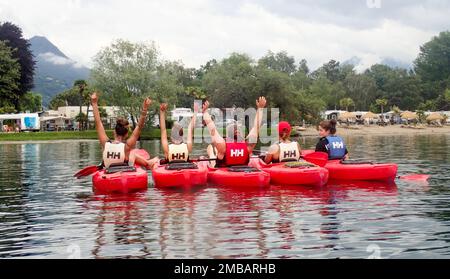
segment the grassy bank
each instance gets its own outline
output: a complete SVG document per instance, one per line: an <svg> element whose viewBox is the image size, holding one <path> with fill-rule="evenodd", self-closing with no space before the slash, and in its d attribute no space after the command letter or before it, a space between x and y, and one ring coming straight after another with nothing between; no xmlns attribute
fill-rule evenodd
<svg viewBox="0 0 450 279"><path fill-rule="evenodd" d="M74 131L54 132L46 132L24 133L0 133L0 141L36 141L59 140L94 140L98 139L96 130L91 131L73 132ZM144 131L141 137L143 140L147 140L156 139L160 138L160 130L155 129L150 131ZM111 131L107 131L108 136L112 139L113 132Z"/></svg>
<svg viewBox="0 0 450 279"><path fill-rule="evenodd" d="M97 133L94 129L89 131L75 132L71 131L57 132L46 132L24 133L0 133L0 142L29 141L39 141L62 140L98 140ZM159 129L153 129L151 130L142 132L141 137L142 140L160 139L161 134ZM203 130L201 129L196 129L196 135L201 135ZM112 139L113 131L107 131L108 136ZM224 130L218 132L220 132L224 135ZM168 130L168 134L170 137L170 130ZM204 131L208 134L207 130Z"/></svg>

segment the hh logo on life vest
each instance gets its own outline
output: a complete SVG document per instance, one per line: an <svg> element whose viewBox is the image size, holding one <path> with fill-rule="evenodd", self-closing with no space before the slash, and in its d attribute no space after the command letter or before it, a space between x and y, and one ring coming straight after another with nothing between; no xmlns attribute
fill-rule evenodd
<svg viewBox="0 0 450 279"><path fill-rule="evenodd" d="M287 158L295 158L297 157L296 152L297 151L288 151L284 152L284 157Z"/></svg>
<svg viewBox="0 0 450 279"><path fill-rule="evenodd" d="M107 152L107 159L120 159L121 157L121 153L119 152L115 153L117 152Z"/></svg>
<svg viewBox="0 0 450 279"><path fill-rule="evenodd" d="M344 147L344 143L342 142L333 142L333 149L343 149Z"/></svg>
<svg viewBox="0 0 450 279"><path fill-rule="evenodd" d="M236 150L231 150L230 155L231 153L231 157L243 157L244 155L244 150L242 149L238 149Z"/></svg>
<svg viewBox="0 0 450 279"><path fill-rule="evenodd" d="M186 154L182 153L181 154L179 153L177 154L173 154L172 156L172 160L185 160L186 158Z"/></svg>

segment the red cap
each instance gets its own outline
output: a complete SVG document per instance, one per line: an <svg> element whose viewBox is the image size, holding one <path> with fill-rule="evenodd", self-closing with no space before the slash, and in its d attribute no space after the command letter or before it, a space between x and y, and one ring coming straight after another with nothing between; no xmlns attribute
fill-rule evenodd
<svg viewBox="0 0 450 279"><path fill-rule="evenodd" d="M282 136L284 132L288 132L286 133L290 135L291 131L291 127L289 123L287 122L280 122L279 125L278 129L279 131L279 135Z"/></svg>

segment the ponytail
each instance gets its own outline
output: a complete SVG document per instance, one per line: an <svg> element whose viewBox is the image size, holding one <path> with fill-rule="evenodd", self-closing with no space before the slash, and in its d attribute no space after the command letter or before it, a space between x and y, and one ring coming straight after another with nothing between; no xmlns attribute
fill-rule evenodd
<svg viewBox="0 0 450 279"><path fill-rule="evenodd" d="M334 119L333 119L329 121L323 121L318 125L326 131L329 131L332 135L336 134L337 130L336 125L337 127L337 121Z"/></svg>

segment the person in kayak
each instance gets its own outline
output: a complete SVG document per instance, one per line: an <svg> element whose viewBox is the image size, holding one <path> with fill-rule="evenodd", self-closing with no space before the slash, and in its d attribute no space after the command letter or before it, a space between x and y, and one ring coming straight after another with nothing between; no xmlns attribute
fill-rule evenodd
<svg viewBox="0 0 450 279"><path fill-rule="evenodd" d="M185 144L183 139L184 133L183 127L179 123L175 123L171 131L171 140L170 145L168 140L166 126L166 113L168 105L164 103L160 105L160 120L161 140L163 151L165 156L165 160L169 163L180 163L189 161L189 155L192 151L193 147L193 135L195 127L195 123L198 112L198 106L194 103L194 115L192 118L188 127L188 133L186 142Z"/></svg>
<svg viewBox="0 0 450 279"><path fill-rule="evenodd" d="M336 135L337 131L336 124L337 126L337 121L335 119L328 121L322 121L319 125L319 134L321 138L319 142L316 147L316 152L324 152L329 154L329 160L345 160L349 159L349 155L344 140L340 137Z"/></svg>
<svg viewBox="0 0 450 279"><path fill-rule="evenodd" d="M244 138L240 131L240 125L236 123L231 124L226 127L226 140L221 136L217 130L215 125L208 111L210 102L206 101L203 106L203 119L208 129L213 143L208 147L207 152L210 159L216 159L216 161L211 163L211 167L218 167L218 168L234 166L243 166L248 165L252 153L257 143L259 135L259 130L262 124L263 110L265 107L267 102L265 97L260 97L256 102L257 112L253 127L249 133L248 137Z"/></svg>
<svg viewBox="0 0 450 279"><path fill-rule="evenodd" d="M130 151L134 149L139 138L146 121L148 109L152 102L148 97L144 101L140 118L137 126L129 138L129 124L128 120L121 118L117 119L116 126L114 130L114 140L110 140L106 134L100 115L98 104L98 95L95 91L91 96L91 100L97 133L103 152L103 162L102 164L106 169L113 165L133 164L136 163L148 169L152 168L158 158L153 159L148 161L137 155L130 159Z"/></svg>
<svg viewBox="0 0 450 279"><path fill-rule="evenodd" d="M271 146L265 157L265 164L284 162L288 162L299 161L301 156L301 148L298 142L292 141L290 140L291 130L292 130L291 125L287 122L280 122L278 127L279 137L279 142Z"/></svg>

